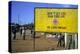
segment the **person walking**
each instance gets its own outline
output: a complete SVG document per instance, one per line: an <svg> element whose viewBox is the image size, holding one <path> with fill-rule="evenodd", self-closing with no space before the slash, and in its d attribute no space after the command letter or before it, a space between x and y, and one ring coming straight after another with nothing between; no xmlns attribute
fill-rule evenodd
<svg viewBox="0 0 80 54"><path fill-rule="evenodd" d="M59 34L58 37L58 42L57 47L61 46L61 34Z"/></svg>
<svg viewBox="0 0 80 54"><path fill-rule="evenodd" d="M16 38L16 29L18 28L14 27L13 33L14 35L13 40L17 39Z"/></svg>
<svg viewBox="0 0 80 54"><path fill-rule="evenodd" d="M26 28L24 26L23 35L23 40L25 40Z"/></svg>

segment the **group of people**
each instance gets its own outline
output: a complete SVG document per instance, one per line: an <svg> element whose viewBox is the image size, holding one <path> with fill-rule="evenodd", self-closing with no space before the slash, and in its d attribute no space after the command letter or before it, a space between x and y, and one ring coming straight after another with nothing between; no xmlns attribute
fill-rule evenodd
<svg viewBox="0 0 80 54"><path fill-rule="evenodd" d="M27 28L25 27L21 27L18 32L21 34L19 35L23 37L23 40L25 40L26 32ZM16 36L17 31L17 28L15 27L12 32L14 36L13 35L13 40L15 40L17 35ZM31 28L31 33L32 35L33 31Z"/></svg>
<svg viewBox="0 0 80 54"><path fill-rule="evenodd" d="M64 38L65 40L64 36L63 34L62 36L61 32L59 35L58 33L58 40L57 47L64 47L65 46L65 42ZM25 40L26 32L27 28L25 27L21 27L18 32L21 34L19 35L23 37L23 40ZM14 40L15 40L17 35L16 36L17 30L17 28L15 27L12 32L13 32L13 36L14 34L13 39ZM34 32L32 28L31 30L31 34L34 35ZM32 35L32 37L33 37L33 36Z"/></svg>
<svg viewBox="0 0 80 54"><path fill-rule="evenodd" d="M22 36L23 32L25 37L25 32L24 31L26 30L21 28L17 31L17 27L14 27L13 31L12 32L14 36L13 35L13 40L15 40L17 35L16 36L17 32L21 32L20 33L21 37Z"/></svg>

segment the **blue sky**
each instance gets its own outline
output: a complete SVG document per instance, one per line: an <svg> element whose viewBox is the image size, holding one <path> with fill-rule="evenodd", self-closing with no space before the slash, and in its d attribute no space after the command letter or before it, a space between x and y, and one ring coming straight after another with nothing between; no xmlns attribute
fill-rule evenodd
<svg viewBox="0 0 80 54"><path fill-rule="evenodd" d="M16 1L12 1L11 4L11 22L22 24L27 24L33 22L34 22L34 8L37 7L45 7L58 8L77 8L77 5L68 5L64 4L66 5L60 4L54 4L44 3L40 3L26 2L22 2ZM18 22L18 20L19 20L19 21Z"/></svg>

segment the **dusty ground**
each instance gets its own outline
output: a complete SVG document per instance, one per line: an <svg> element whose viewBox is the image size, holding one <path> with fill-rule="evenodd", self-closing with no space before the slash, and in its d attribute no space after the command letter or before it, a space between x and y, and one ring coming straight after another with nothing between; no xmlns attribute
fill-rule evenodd
<svg viewBox="0 0 80 54"><path fill-rule="evenodd" d="M62 49L60 50L65 49L61 47L57 47L57 40L55 38L53 39L50 38L48 39L41 37L40 38L36 38L35 41L35 50L34 48L34 40L35 39L31 38L24 40L20 39L16 40L12 40L12 51L15 52L28 52L29 51L30 52L36 50L34 51L44 51L53 50L57 50Z"/></svg>
<svg viewBox="0 0 80 54"><path fill-rule="evenodd" d="M12 40L12 52L25 52L38 51L43 51L56 50L63 50L65 48L61 47L57 47L57 42L59 41L55 38L45 38L45 36L41 36L37 38L35 38L35 50L34 47L34 38L31 38L31 37L27 35L26 38L26 40L23 40L21 36L20 38L20 35L18 35L16 40Z"/></svg>

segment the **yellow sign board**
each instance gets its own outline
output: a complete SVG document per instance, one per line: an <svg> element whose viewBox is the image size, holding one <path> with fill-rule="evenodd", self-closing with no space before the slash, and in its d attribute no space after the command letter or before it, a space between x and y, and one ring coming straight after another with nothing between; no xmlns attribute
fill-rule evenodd
<svg viewBox="0 0 80 54"><path fill-rule="evenodd" d="M35 31L49 32L78 32L78 19L77 14L78 16L77 11L79 10L75 9L66 9L62 8L64 9L60 8L56 9L58 8L35 8Z"/></svg>

